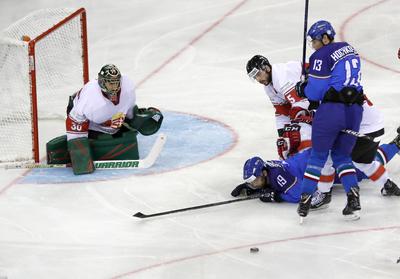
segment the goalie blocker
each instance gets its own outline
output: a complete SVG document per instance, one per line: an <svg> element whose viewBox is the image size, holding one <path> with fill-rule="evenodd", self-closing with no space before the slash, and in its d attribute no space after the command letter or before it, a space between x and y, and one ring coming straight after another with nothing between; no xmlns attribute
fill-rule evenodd
<svg viewBox="0 0 400 279"><path fill-rule="evenodd" d="M162 113L157 109L152 107L148 108L138 108L136 105L133 110L134 119L124 119L129 129L124 126L115 135L103 134L98 134L96 138L79 138L68 141L66 135L57 137L51 140L46 144L47 154L47 164L72 164L73 171L75 175L82 174L92 173L95 169L92 161L117 160L135 160L139 159L139 155L137 139L137 133L147 136L154 134L160 129L163 119Z"/></svg>

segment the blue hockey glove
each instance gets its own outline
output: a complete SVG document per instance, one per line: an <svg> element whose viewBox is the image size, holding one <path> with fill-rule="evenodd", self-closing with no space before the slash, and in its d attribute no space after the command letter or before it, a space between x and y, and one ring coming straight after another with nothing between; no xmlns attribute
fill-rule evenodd
<svg viewBox="0 0 400 279"><path fill-rule="evenodd" d="M235 197L240 196L238 195L242 195L249 196L257 193L261 190L257 189L253 189L249 183L243 183L239 185L235 187L235 188L231 193L232 196Z"/></svg>
<svg viewBox="0 0 400 279"><path fill-rule="evenodd" d="M302 98L306 98L305 92L304 90L307 84L306 80L305 82L300 81L298 82L297 82L295 86L295 90L298 96Z"/></svg>

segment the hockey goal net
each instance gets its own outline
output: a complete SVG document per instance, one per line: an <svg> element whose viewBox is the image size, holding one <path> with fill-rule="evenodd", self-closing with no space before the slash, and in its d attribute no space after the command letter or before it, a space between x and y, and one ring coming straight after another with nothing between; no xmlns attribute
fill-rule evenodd
<svg viewBox="0 0 400 279"><path fill-rule="evenodd" d="M68 96L79 90L88 80L88 57L87 48L86 11L82 9L46 9L33 12L2 31L0 38L0 101L2 105L0 111L0 163L39 161L39 130L38 119L46 119L65 117Z"/></svg>

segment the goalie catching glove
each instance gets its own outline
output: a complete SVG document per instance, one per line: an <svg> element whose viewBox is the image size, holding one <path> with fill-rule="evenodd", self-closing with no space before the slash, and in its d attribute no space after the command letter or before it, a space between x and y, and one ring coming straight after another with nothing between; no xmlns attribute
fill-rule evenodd
<svg viewBox="0 0 400 279"><path fill-rule="evenodd" d="M146 136L154 134L160 129L163 120L163 116L160 110L156 108L152 107L146 108L138 108L136 105L133 110L133 115L134 115L133 119L127 121L130 126L135 129L141 134Z"/></svg>

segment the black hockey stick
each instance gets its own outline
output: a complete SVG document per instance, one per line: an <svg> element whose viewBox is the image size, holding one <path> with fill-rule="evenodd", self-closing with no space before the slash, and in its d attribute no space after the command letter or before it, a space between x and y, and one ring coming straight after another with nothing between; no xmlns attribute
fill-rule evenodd
<svg viewBox="0 0 400 279"><path fill-rule="evenodd" d="M343 129L345 130L341 130L341 132L346 133L350 135L352 135L359 138L364 138L371 141L375 142L379 142L380 140L377 138L372 137L368 135L363 134L349 129Z"/></svg>
<svg viewBox="0 0 400 279"><path fill-rule="evenodd" d="M224 201L220 202L212 203L196 206L184 208L168 211L161 212L152 214L144 214L140 212L135 213L133 216L135 217L142 218L146 218L164 215L192 210L193 210L210 207L222 205L237 202L244 201L258 198L262 195L258 194L255 194L257 195L253 195L242 198L231 200Z"/></svg>
<svg viewBox="0 0 400 279"><path fill-rule="evenodd" d="M304 81L306 73L305 67L306 53L306 44L307 34L308 16L308 8L309 0L305 0L305 6L304 21L304 25L303 42L302 67L302 81Z"/></svg>

